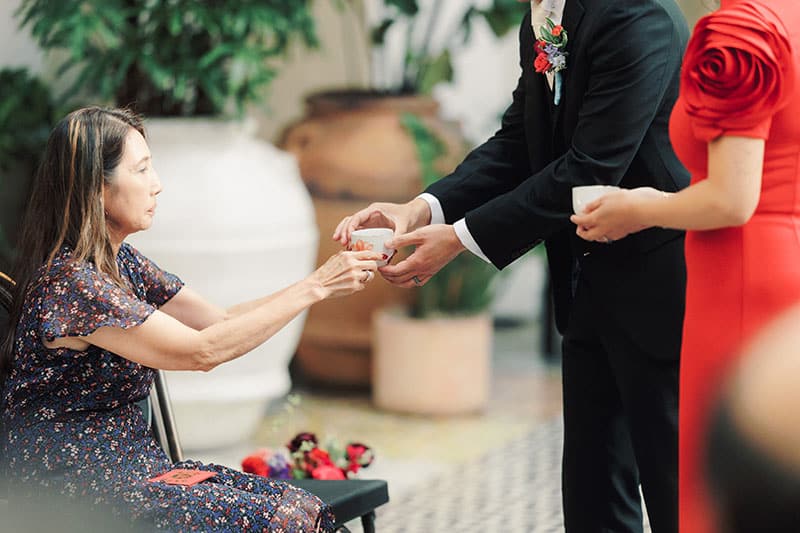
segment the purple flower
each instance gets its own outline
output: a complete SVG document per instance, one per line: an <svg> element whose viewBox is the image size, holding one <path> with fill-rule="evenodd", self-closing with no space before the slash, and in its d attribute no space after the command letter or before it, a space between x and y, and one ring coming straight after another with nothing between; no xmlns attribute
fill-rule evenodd
<svg viewBox="0 0 800 533"><path fill-rule="evenodd" d="M275 452L268 460L269 472L269 477L279 479L291 479L291 470L288 458L282 453Z"/></svg>

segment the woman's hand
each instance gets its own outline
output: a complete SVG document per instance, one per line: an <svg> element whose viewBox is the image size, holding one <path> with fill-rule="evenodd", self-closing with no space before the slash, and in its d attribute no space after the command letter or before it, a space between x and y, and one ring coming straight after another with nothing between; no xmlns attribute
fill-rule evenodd
<svg viewBox="0 0 800 533"><path fill-rule="evenodd" d="M650 187L644 187L635 189L624 189L607 194L588 204L584 212L579 215L571 215L570 220L577 225L576 234L586 240L608 243L621 239L632 233L645 229L650 226L642 220L643 216L640 209L642 203L649 199L663 198L665 193Z"/></svg>
<svg viewBox="0 0 800 533"><path fill-rule="evenodd" d="M331 257L307 278L321 288L324 299L345 296L363 290L374 277L378 267L377 262L382 259L381 254L371 251L341 251Z"/></svg>

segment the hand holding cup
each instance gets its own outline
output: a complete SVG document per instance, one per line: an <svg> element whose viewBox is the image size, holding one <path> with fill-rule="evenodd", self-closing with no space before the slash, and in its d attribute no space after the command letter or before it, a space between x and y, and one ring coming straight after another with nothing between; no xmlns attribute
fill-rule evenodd
<svg viewBox="0 0 800 533"><path fill-rule="evenodd" d="M395 253L394 249L387 248L385 244L393 238L394 232L391 228L366 228L353 231L350 235L348 250L357 251L371 250L377 253L381 254L382 259L378 261L378 266L385 266Z"/></svg>

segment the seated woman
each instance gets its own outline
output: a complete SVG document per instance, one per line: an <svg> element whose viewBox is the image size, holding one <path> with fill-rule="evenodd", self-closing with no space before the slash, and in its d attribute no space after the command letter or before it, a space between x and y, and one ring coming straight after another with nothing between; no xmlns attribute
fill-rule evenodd
<svg viewBox="0 0 800 533"><path fill-rule="evenodd" d="M10 481L31 495L45 489L111 507L115 513L144 526L175 531L201 530L306 532L331 530L334 517L319 498L282 482L192 461L171 464L152 436L136 402L147 396L156 370L208 370L243 355L270 338L298 314L316 302L361 291L374 276L379 256L371 251L338 253L306 278L274 294L224 310L214 306L123 241L130 234L150 228L161 184L152 163L141 120L127 110L90 107L70 113L52 132L35 183L22 230L15 276L18 281L11 317L11 329L3 347L0 371L3 443ZM147 481L176 467L216 472L215 476L192 487Z"/></svg>

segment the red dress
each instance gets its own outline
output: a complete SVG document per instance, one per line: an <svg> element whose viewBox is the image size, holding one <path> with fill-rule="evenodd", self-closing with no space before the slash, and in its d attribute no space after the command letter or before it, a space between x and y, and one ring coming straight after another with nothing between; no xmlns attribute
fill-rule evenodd
<svg viewBox="0 0 800 533"><path fill-rule="evenodd" d="M680 379L679 515L681 533L705 533L715 530L702 473L702 457L707 417L718 388L735 359L738 347L766 322L800 298L800 80L796 80L800 48L800 4L795 0L723 0L721 9L699 21L687 49L681 80L681 93L671 117L670 134L676 152L691 173L693 184L707 177L707 143L723 134L766 139L761 195L755 214L744 226L686 233L687 292Z"/></svg>

